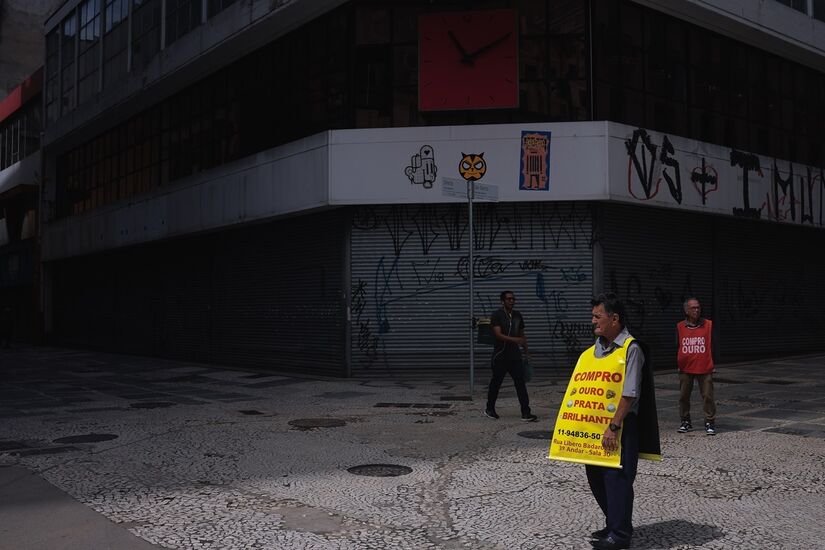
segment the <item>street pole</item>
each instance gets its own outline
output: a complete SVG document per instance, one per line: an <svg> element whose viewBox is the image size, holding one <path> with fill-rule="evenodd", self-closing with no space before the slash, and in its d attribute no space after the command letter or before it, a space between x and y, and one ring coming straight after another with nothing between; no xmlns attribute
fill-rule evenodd
<svg viewBox="0 0 825 550"><path fill-rule="evenodd" d="M473 217L473 208L474 188L473 181L468 179L467 184L468 210L469 240L468 265L469 295L469 310L471 319L469 339L470 361L470 372L469 391L472 399L474 388L474 346L475 324L475 318L473 314L473 303L474 291L473 287L474 273L474 260L473 256L474 242Z"/></svg>

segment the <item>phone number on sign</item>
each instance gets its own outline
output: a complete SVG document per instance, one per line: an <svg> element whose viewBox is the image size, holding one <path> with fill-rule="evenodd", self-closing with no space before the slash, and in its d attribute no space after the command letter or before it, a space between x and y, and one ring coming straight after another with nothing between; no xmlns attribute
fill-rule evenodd
<svg viewBox="0 0 825 550"><path fill-rule="evenodd" d="M579 431L559 429L557 431L559 435L571 437L587 439L600 440L602 435L598 433L594 433Z"/></svg>

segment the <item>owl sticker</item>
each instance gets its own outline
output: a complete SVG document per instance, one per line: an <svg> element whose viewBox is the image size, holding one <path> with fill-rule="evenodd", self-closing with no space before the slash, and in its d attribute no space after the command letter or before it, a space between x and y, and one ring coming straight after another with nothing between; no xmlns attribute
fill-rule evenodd
<svg viewBox="0 0 825 550"><path fill-rule="evenodd" d="M459 165L459 173L466 181L476 181L480 179L485 175L487 167L486 162L483 157L484 153L474 154L467 154L462 152L462 158Z"/></svg>

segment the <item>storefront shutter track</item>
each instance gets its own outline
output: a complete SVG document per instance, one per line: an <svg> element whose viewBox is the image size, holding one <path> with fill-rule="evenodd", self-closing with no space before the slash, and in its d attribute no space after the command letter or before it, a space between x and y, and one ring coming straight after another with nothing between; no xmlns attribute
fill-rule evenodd
<svg viewBox="0 0 825 550"><path fill-rule="evenodd" d="M468 230L467 204L360 207L352 211L350 307L352 370L358 376L386 376L419 373L430 376L434 373L469 369L468 333L470 325L467 276ZM528 339L536 369L559 372L572 370L575 358L590 342L589 303L592 285L591 210L587 204L553 203L475 203L475 254L474 312L477 317L488 317L500 307L499 293L511 289L517 297L516 309L524 315ZM488 377L491 346L476 345L475 363L481 378Z"/></svg>

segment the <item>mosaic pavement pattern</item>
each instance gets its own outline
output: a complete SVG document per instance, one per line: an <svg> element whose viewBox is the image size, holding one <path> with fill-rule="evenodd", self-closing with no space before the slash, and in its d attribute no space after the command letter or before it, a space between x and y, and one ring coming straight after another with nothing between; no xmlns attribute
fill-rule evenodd
<svg viewBox="0 0 825 550"><path fill-rule="evenodd" d="M0 356L4 377L0 385L0 465L24 465L86 505L148 541L165 548L204 549L591 549L586 535L603 522L587 488L582 466L548 461L541 430L550 430L566 382L542 378L529 386L538 425L519 422L517 400L507 380L497 408L502 416L497 422L481 415L483 382L479 376L475 401L467 401L466 381L310 380L161 360L54 349L15 349ZM641 461L637 480L633 549L821 549L825 535L825 383L819 377L825 357L723 366L717 374L718 436L676 433L677 378L672 372L656 376L664 459L660 464ZM355 476L347 469L366 464L407 466L412 472L394 477ZM694 392L694 418L702 417L698 392Z"/></svg>

